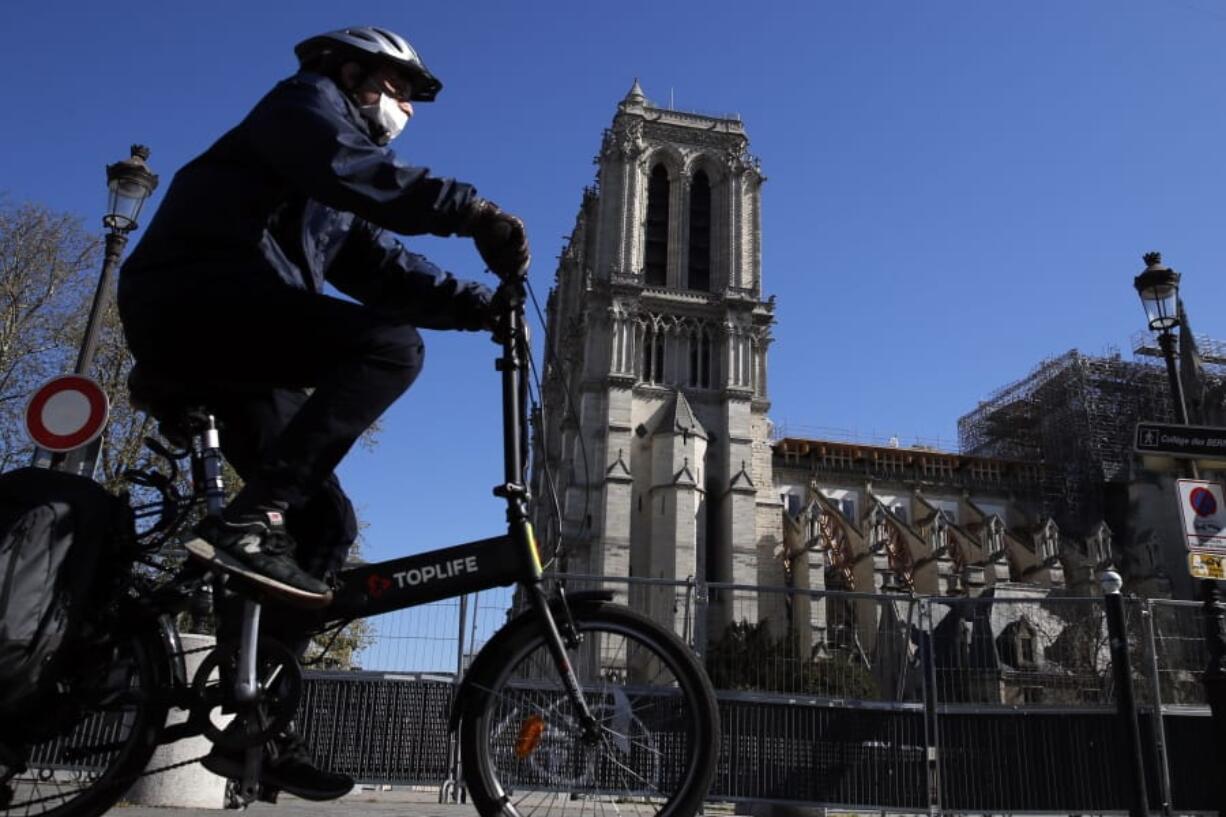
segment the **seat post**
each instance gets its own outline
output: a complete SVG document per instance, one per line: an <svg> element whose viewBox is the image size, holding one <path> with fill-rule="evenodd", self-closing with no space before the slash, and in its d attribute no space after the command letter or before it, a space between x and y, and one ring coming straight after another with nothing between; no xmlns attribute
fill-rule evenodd
<svg viewBox="0 0 1226 817"><path fill-rule="evenodd" d="M222 473L222 454L220 448L220 437L213 414L208 414L208 425L201 434L201 453L204 475L204 489L206 501L206 513L211 516L219 516L225 503L225 488Z"/></svg>

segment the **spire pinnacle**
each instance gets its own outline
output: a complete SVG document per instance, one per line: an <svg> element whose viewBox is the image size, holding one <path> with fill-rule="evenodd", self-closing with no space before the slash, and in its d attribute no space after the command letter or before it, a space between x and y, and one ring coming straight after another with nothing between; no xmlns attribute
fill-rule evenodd
<svg viewBox="0 0 1226 817"><path fill-rule="evenodd" d="M646 101L645 95L637 77L635 77L633 84L623 101L626 103L634 105L643 105Z"/></svg>

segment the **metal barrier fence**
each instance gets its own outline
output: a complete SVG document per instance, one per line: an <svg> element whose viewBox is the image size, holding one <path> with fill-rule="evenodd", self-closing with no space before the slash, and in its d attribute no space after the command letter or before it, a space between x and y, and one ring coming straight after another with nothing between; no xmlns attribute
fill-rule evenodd
<svg viewBox="0 0 1226 817"><path fill-rule="evenodd" d="M935 598L604 577L564 577L568 591L605 586L619 599L669 625L701 656L717 689L724 733L711 799L786 802L839 808L923 812L1121 812L1129 810L1129 742L1115 710L1116 693L1102 599L1041 596L1019 585L1007 585L990 598ZM305 735L320 761L368 783L455 785L458 757L446 724L454 684L480 648L513 611L513 592L493 591L374 619L375 643L358 656L362 671L310 673L302 706ZM1179 602L1131 600L1125 605L1133 689L1140 716L1150 807L1156 811L1188 813L1216 811L1214 741L1200 676L1206 660L1199 605Z"/></svg>

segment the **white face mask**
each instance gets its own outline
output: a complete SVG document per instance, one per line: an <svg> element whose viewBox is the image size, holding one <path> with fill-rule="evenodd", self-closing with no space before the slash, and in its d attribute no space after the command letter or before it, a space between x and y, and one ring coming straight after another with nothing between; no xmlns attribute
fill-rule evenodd
<svg viewBox="0 0 1226 817"><path fill-rule="evenodd" d="M376 139L380 144L386 144L397 137L403 130L409 117L396 100L386 94L381 94L378 103L364 106L359 106L358 110L374 128Z"/></svg>

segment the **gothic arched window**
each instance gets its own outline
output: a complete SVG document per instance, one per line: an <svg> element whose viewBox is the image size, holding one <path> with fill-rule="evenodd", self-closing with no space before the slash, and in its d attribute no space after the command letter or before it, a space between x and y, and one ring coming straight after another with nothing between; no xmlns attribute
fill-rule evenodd
<svg viewBox="0 0 1226 817"><path fill-rule="evenodd" d="M665 339L663 333L654 327L648 326L643 329L643 341L642 348L643 352L641 378L643 382L656 384L664 382L664 347Z"/></svg>
<svg viewBox="0 0 1226 817"><path fill-rule="evenodd" d="M668 172L662 164L657 164L652 170L648 184L647 211L645 237L644 274L645 284L652 286L665 286L667 279L669 185Z"/></svg>
<svg viewBox="0 0 1226 817"><path fill-rule="evenodd" d="M708 178L704 171L700 170L693 177L690 190L689 255L687 287L692 290L709 291L711 282L711 190Z"/></svg>
<svg viewBox="0 0 1226 817"><path fill-rule="evenodd" d="M700 328L693 331L689 338L689 386L694 387L709 388L711 384L711 337L709 331L705 328Z"/></svg>

